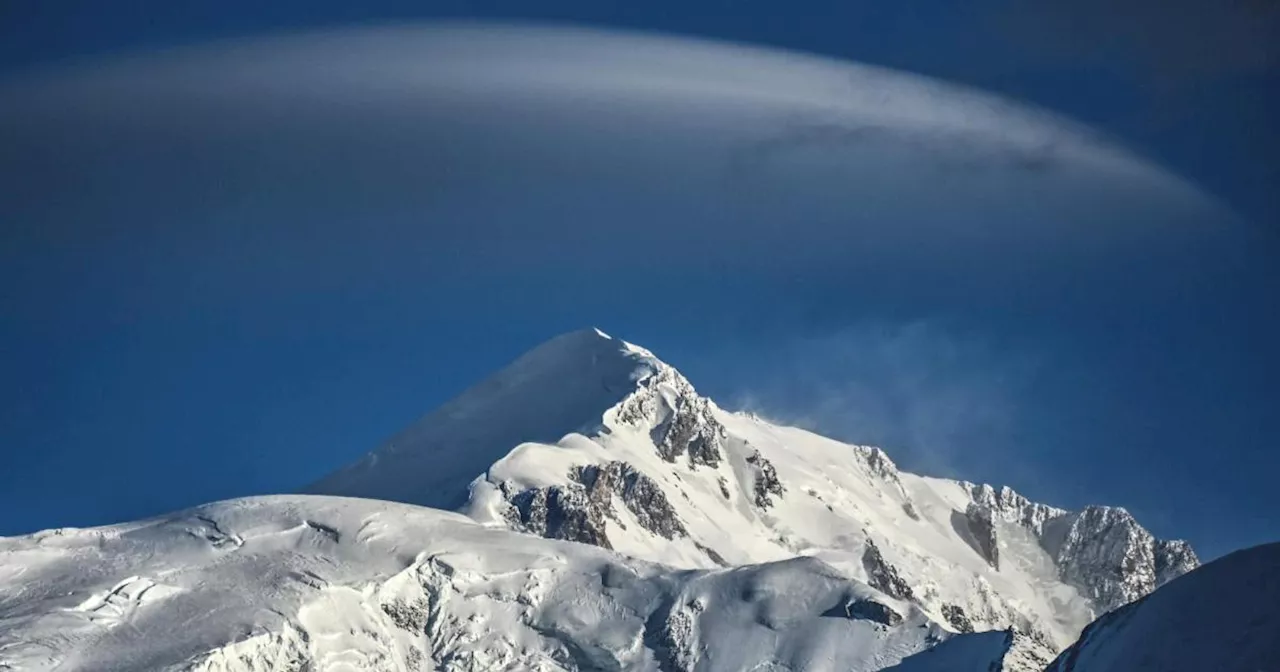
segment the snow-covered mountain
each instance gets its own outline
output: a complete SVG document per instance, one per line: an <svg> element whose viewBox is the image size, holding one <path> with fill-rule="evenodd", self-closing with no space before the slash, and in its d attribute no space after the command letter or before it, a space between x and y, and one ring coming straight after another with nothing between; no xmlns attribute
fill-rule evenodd
<svg viewBox="0 0 1280 672"><path fill-rule="evenodd" d="M143 522L85 530L55 530L0 541L0 670L485 670L489 669L808 670L1041 670L1097 615L1122 606L1196 567L1196 554L1183 542L1157 540L1123 509L1095 506L1075 513L1029 501L1012 490L903 473L880 448L850 445L719 408L651 352L590 329L554 338L436 411L358 462L307 488L310 496L264 497L217 503Z"/></svg>
<svg viewBox="0 0 1280 672"><path fill-rule="evenodd" d="M1196 555L1185 542L1156 540L1125 509L1095 506L1075 513L1031 502L1009 489L901 473L882 449L844 444L806 431L719 409L678 372L646 350L591 329L554 338L427 417L357 463L313 485L311 492L382 498L463 511L484 524L601 546L668 566L703 568L778 561L800 555L816 557L896 599L909 601L958 631L1013 628L1029 637L1046 663L1097 615L1150 593L1156 586L1197 566Z"/></svg>
<svg viewBox="0 0 1280 672"><path fill-rule="evenodd" d="M1046 672L1200 672L1206 670L1238 670L1252 672L1280 671L1280 543L1272 543L1238 551L1207 564L1175 580L1146 597L1104 615L1085 629L1078 642L1062 653Z"/></svg>

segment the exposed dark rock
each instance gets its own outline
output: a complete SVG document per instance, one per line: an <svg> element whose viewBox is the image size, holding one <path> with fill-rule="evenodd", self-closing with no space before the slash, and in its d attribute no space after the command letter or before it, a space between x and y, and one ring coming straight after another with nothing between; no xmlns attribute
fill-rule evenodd
<svg viewBox="0 0 1280 672"><path fill-rule="evenodd" d="M824 613L824 616L842 617L851 619L866 620L889 626L894 626L902 623L903 617L891 608L877 601L867 599L863 599L836 606Z"/></svg>
<svg viewBox="0 0 1280 672"><path fill-rule="evenodd" d="M612 517L612 496L617 495L643 528L668 539L687 536L687 532L674 509L657 483L624 461L614 461L601 466L591 465L575 469L571 477L585 487L592 506Z"/></svg>
<svg viewBox="0 0 1280 672"><path fill-rule="evenodd" d="M1154 548L1155 576L1155 584L1157 588L1165 583L1194 569L1200 565L1197 555L1187 542L1178 540L1157 540Z"/></svg>
<svg viewBox="0 0 1280 672"><path fill-rule="evenodd" d="M884 480L896 483L900 482L899 471L895 464L881 448L869 446L857 446L858 453L867 466L870 473Z"/></svg>
<svg viewBox="0 0 1280 672"><path fill-rule="evenodd" d="M429 668L426 665L426 657L424 653L414 645L407 647L406 656L406 664L408 672L420 672Z"/></svg>
<svg viewBox="0 0 1280 672"><path fill-rule="evenodd" d="M305 520L304 525L308 528L326 537L334 542L338 542L341 536L338 530L331 526L309 520Z"/></svg>
<svg viewBox="0 0 1280 672"><path fill-rule="evenodd" d="M999 570L999 547L991 509L971 502L966 509L964 516L967 528L975 548L993 569Z"/></svg>
<svg viewBox="0 0 1280 672"><path fill-rule="evenodd" d="M695 541L695 546L705 554L714 562L722 566L729 566L729 563L717 552L713 549Z"/></svg>
<svg viewBox="0 0 1280 672"><path fill-rule="evenodd" d="M720 445L724 429L704 409L688 408L693 405L686 402L686 407L675 410L672 418L655 429L655 442L662 457L668 461L675 461L676 457L682 453L687 454L691 465L705 465L713 468L717 466L721 458Z"/></svg>
<svg viewBox="0 0 1280 672"><path fill-rule="evenodd" d="M579 542L612 549L605 527L605 511L600 507L591 503L583 486L573 483L523 491L513 496L510 501L517 511L523 528L544 537Z"/></svg>
<svg viewBox="0 0 1280 672"><path fill-rule="evenodd" d="M1010 663L1016 660L1021 666L1013 669L1032 669L1041 670L1050 664L1057 654L1059 647L1048 633L1034 625L1026 627L1016 627L1011 630L1012 634L1010 650L1006 657L1006 663Z"/></svg>
<svg viewBox="0 0 1280 672"><path fill-rule="evenodd" d="M663 367L639 383L637 391L621 403L616 417L622 422L638 427L648 424L651 437L661 457L668 462L675 462L680 455L687 455L691 467L702 465L714 468L720 464L726 431L714 416L710 402L697 394L692 385L671 367ZM658 391L663 385L676 391L672 401Z"/></svg>
<svg viewBox="0 0 1280 672"><path fill-rule="evenodd" d="M962 607L948 603L941 606L941 612L944 618L947 622L956 632L965 633L972 633L974 630L972 623Z"/></svg>
<svg viewBox="0 0 1280 672"><path fill-rule="evenodd" d="M763 457L757 449L745 459L747 464L753 467L754 477L753 487L755 504L761 508L770 508L773 504L772 496L782 497L785 493L785 488L778 478L776 470L770 461Z"/></svg>
<svg viewBox="0 0 1280 672"><path fill-rule="evenodd" d="M1076 588L1102 611L1111 610L1148 594L1157 587L1199 566L1199 560L1187 542L1157 540L1123 508L1093 506L1076 513L1032 502L1008 487L997 489L990 486L964 483L977 506L990 510L992 518L1018 523L1037 535L1041 545L1056 562L1062 580ZM979 529L971 529L974 541L980 548L982 539Z"/></svg>
<svg viewBox="0 0 1280 672"><path fill-rule="evenodd" d="M983 484L963 483L975 503L990 510L995 518L1019 524L1039 535L1047 522L1069 514L1065 510L1033 502L1006 486L997 490L989 485Z"/></svg>
<svg viewBox="0 0 1280 672"><path fill-rule="evenodd" d="M625 462L617 461L601 465L589 465L575 468L569 475L570 483L512 493L506 484L501 486L512 506L505 514L512 527L545 537L585 543L611 549L612 545L607 535L606 519L617 519L613 497L617 496L644 529L667 539L687 536L686 529L660 487L650 478Z"/></svg>
<svg viewBox="0 0 1280 672"><path fill-rule="evenodd" d="M417 600L413 602L408 602L401 600L395 600L381 605L382 610L398 628L411 632L420 633L424 631L429 615L429 606L425 600Z"/></svg>
<svg viewBox="0 0 1280 672"><path fill-rule="evenodd" d="M224 530L218 522L206 516L196 515L194 520L201 524L198 528L188 529L188 534L204 539L219 549L228 546L239 547L243 545L243 539L237 534L228 530ZM61 535L63 530L54 530L53 535Z"/></svg>
<svg viewBox="0 0 1280 672"><path fill-rule="evenodd" d="M718 477L718 483L722 496L727 500L731 498L730 491L729 492L727 481L722 477Z"/></svg>
<svg viewBox="0 0 1280 672"><path fill-rule="evenodd" d="M902 507L907 516L914 520L920 520L919 515L911 501L908 501L903 503Z"/></svg>
<svg viewBox="0 0 1280 672"><path fill-rule="evenodd" d="M868 539L862 558L862 563L868 577L868 585L896 599L907 600L913 599L914 595L913 590L900 575L895 567L886 561L873 541Z"/></svg>
<svg viewBox="0 0 1280 672"><path fill-rule="evenodd" d="M699 646L696 623L705 607L701 601L695 599L683 601L671 600L652 613L646 622L643 635L646 646L653 650L660 672L692 672L699 661Z"/></svg>
<svg viewBox="0 0 1280 672"><path fill-rule="evenodd" d="M1055 559L1063 579L1089 598L1103 611L1109 611L1151 593L1156 585L1155 539L1123 508L1094 506L1066 517L1047 529L1053 533L1056 548Z"/></svg>

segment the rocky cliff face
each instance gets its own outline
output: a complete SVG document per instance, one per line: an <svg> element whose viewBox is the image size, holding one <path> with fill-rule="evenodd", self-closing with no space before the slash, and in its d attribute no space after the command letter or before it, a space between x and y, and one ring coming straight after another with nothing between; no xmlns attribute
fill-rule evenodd
<svg viewBox="0 0 1280 672"><path fill-rule="evenodd" d="M911 600L915 597L913 589L901 575L895 566L886 561L881 552L874 542L868 539L862 557L862 564L868 578L869 585L894 598L904 600Z"/></svg>
<svg viewBox="0 0 1280 672"><path fill-rule="evenodd" d="M752 486L755 505L765 510L773 505L773 497L782 497L785 493L785 488L779 479L776 469L770 461L761 455L759 451L754 451L744 461L753 468L753 479Z"/></svg>
<svg viewBox="0 0 1280 672"><path fill-rule="evenodd" d="M1094 506L1054 520L1047 535L1049 548L1056 546L1055 559L1064 579L1094 601L1100 611L1109 611L1148 594L1157 587L1157 540L1123 508ZM1162 568L1167 581L1191 559L1173 550L1185 548L1185 544L1163 543ZM1169 565L1175 560L1179 566Z"/></svg>
<svg viewBox="0 0 1280 672"><path fill-rule="evenodd" d="M698 395L689 381L672 368L664 364L656 367L654 372L637 383L636 391L628 396L618 407L616 417L619 422L636 427L649 427L653 443L664 460L674 463L680 456L687 456L689 465L694 468L700 465L715 468L723 458L722 451L725 438L725 429L712 413L710 401Z"/></svg>
<svg viewBox="0 0 1280 672"><path fill-rule="evenodd" d="M1156 586L1157 588L1174 579L1198 567L1200 563L1198 556L1187 542L1179 540L1157 540L1154 551Z"/></svg>
<svg viewBox="0 0 1280 672"><path fill-rule="evenodd" d="M999 570L999 547L993 514L990 508L972 502L966 509L964 516L967 530L977 551L990 564L993 569Z"/></svg>
<svg viewBox="0 0 1280 672"><path fill-rule="evenodd" d="M1069 513L1065 510L1033 502L1006 486L998 489L986 484L966 483L964 485L974 502L986 508L1003 520L1020 524L1038 535L1042 533L1045 523Z"/></svg>
<svg viewBox="0 0 1280 672"><path fill-rule="evenodd" d="M1073 512L1032 502L1008 487L997 489L990 486L965 483L975 505L965 512L970 528L985 555L996 567L994 557L986 555L986 549L997 550L996 530L986 523L991 517L1017 524L1035 534L1043 547L1053 558L1062 579L1092 600L1099 612L1108 611L1145 595L1164 583L1199 566L1198 557L1185 541L1157 540L1124 508L1096 506Z"/></svg>
<svg viewBox="0 0 1280 672"><path fill-rule="evenodd" d="M620 501L644 529L665 539L688 536L686 529L661 488L650 478L625 462L615 461L602 465L589 465L575 468L568 473L568 484L516 491L508 483L503 489L510 504L509 519L516 528L545 537L613 548L606 529L606 520L618 521L618 513L614 505L615 500Z"/></svg>

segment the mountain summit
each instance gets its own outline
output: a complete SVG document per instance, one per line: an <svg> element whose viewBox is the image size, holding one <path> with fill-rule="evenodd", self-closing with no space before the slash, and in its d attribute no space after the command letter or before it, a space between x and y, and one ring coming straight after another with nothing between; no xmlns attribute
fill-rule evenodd
<svg viewBox="0 0 1280 672"><path fill-rule="evenodd" d="M1157 540L1124 509L1098 506L1072 512L1029 501L1013 490L902 473L881 448L843 444L805 431L726 411L700 395L684 376L646 350L591 328L559 336L536 348L355 463L310 487L309 492L387 499L463 511L482 524L599 546L669 566L708 569L812 555L894 598L916 605L956 630L1011 629L1026 636L1031 655L1045 663L1097 615L1141 597L1199 564L1194 552L1183 542Z"/></svg>
<svg viewBox="0 0 1280 672"><path fill-rule="evenodd" d="M87 530L54 530L0 541L0 670L178 670L204 672L267 670L650 670L680 672L761 669L814 670L1043 670L1096 616L1140 599L1199 565L1186 543L1156 539L1124 509L1098 506L1074 512L1034 502L1010 489L904 473L881 448L853 445L722 409L649 351L590 328L553 338L424 418L363 458L306 488L309 495L261 497L215 503L145 521Z"/></svg>
<svg viewBox="0 0 1280 672"><path fill-rule="evenodd" d="M553 443L573 432L593 433L605 412L636 391L637 382L664 365L649 352L613 338L598 329L589 328L560 335L540 345L423 418L356 463L308 487L307 492L384 499L453 510L465 502L471 481L524 442Z"/></svg>

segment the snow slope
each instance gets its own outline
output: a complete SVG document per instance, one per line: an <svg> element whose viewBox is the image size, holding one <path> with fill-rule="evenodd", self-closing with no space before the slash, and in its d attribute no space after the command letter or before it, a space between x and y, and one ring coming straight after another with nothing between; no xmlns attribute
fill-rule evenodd
<svg viewBox="0 0 1280 672"><path fill-rule="evenodd" d="M461 515L395 503L336 497L273 496L219 502L141 522L91 529L65 529L0 540L0 670L42 670L247 672L465 670L876 670L954 637L914 605L890 598L810 557L713 571L675 571L589 546L484 527Z"/></svg>
<svg viewBox="0 0 1280 672"><path fill-rule="evenodd" d="M1253 672L1280 670L1280 542L1238 551L1212 562L1173 581L1144 598L1101 617L1086 629L1078 642L1060 655L1047 672L1199 672L1203 670Z"/></svg>
<svg viewBox="0 0 1280 672"><path fill-rule="evenodd" d="M553 442L575 430L634 391L633 375L642 375L647 357L639 352L620 352L617 343L594 330L583 330L552 339L432 413L359 462L313 485L310 490L328 494L372 497L442 508L456 508L465 501L469 482L518 445L527 441Z"/></svg>
<svg viewBox="0 0 1280 672"><path fill-rule="evenodd" d="M1010 490L902 473L880 448L850 445L750 416L727 412L699 394L680 373L644 349L591 329L560 336L531 352L350 467L312 486L312 492L396 499L428 505L457 507L482 523L611 548L630 556L677 567L702 568L776 561L800 555L819 558L849 576L921 608L956 631L1016 629L1041 667L1097 615L1149 593L1157 584L1196 566L1195 555L1185 543L1157 541L1122 508L1094 507L1075 513L1031 502Z"/></svg>

